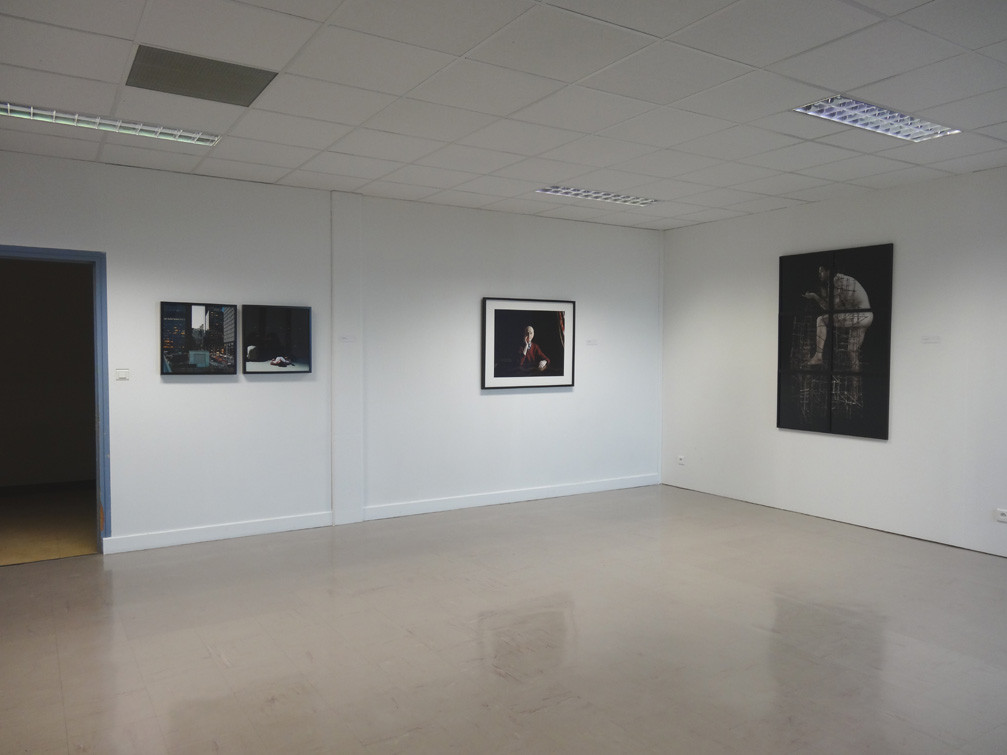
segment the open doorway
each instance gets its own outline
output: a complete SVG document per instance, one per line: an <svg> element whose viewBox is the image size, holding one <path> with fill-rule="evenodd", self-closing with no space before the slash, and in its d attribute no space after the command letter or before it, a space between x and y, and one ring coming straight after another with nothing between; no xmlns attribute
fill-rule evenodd
<svg viewBox="0 0 1007 755"><path fill-rule="evenodd" d="M0 315L5 326L4 368L0 369L0 401L3 405L0 440L0 565L100 552L104 521L102 420L104 416L104 375L99 375L97 354L104 352L103 327L104 263L97 269L95 254L0 248ZM102 302L102 318L98 318L98 300Z"/></svg>

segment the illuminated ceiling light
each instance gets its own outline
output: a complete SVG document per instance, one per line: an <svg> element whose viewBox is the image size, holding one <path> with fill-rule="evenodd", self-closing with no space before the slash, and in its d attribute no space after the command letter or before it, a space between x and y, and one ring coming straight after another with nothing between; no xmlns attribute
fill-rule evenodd
<svg viewBox="0 0 1007 755"><path fill-rule="evenodd" d="M919 142L961 132L959 130L926 121L919 118L842 96L837 95L794 109L798 112L914 142Z"/></svg>
<svg viewBox="0 0 1007 755"><path fill-rule="evenodd" d="M660 201L656 199L618 194L604 191L557 186L551 186L546 188L538 189L537 193L541 193L574 198L589 199L633 206L644 207Z"/></svg>
<svg viewBox="0 0 1007 755"><path fill-rule="evenodd" d="M28 105L21 105L8 102L0 102L0 116L5 116L54 124L87 128L100 131L139 136L210 147L215 145L221 137L219 135L138 122L119 120L103 116L68 113L61 112L57 110Z"/></svg>

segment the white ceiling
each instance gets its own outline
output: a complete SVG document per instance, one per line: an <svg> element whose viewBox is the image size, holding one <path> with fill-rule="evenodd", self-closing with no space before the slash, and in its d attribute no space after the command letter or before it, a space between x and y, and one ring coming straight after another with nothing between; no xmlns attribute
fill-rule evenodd
<svg viewBox="0 0 1007 755"><path fill-rule="evenodd" d="M1007 0L86 0L0 0L0 100L224 134L212 149L0 117L0 150L171 171L645 228L665 229L772 210L859 192L1007 165ZM139 43L280 72L249 109L124 86L126 78ZM794 113L790 109L838 92L962 129L963 133L916 145ZM553 184L626 193L663 200L644 209L545 195L535 190Z"/></svg>

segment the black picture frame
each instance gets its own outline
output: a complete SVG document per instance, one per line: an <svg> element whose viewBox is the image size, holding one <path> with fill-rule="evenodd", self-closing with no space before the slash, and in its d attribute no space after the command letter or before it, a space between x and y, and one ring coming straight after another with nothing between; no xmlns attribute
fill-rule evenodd
<svg viewBox="0 0 1007 755"><path fill-rule="evenodd" d="M291 306L243 304L241 314L242 346L242 368L244 374L291 374L312 372L311 313L311 308L306 306Z"/></svg>
<svg viewBox="0 0 1007 755"><path fill-rule="evenodd" d="M890 369L893 266L893 244L868 246L780 256L779 301L777 427L781 428L888 440L889 431Z"/></svg>
<svg viewBox="0 0 1007 755"><path fill-rule="evenodd" d="M575 349L575 302L570 300L549 300L485 297L483 301L482 389L573 387L574 383ZM530 346L526 347L525 338L528 327L533 330Z"/></svg>
<svg viewBox="0 0 1007 755"><path fill-rule="evenodd" d="M237 305L205 303L162 301L160 305L160 375L235 375L237 371Z"/></svg>

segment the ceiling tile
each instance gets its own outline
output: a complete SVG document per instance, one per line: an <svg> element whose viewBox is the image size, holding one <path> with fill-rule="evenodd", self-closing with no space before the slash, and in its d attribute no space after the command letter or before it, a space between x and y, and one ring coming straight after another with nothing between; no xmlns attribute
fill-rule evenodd
<svg viewBox="0 0 1007 755"><path fill-rule="evenodd" d="M123 144L104 144L101 150L102 160L113 164L186 173L192 172L202 158L201 156L181 153L158 149L145 149Z"/></svg>
<svg viewBox="0 0 1007 755"><path fill-rule="evenodd" d="M910 9L932 1L933 0L858 0L859 4L889 16L894 16L904 12Z"/></svg>
<svg viewBox="0 0 1007 755"><path fill-rule="evenodd" d="M846 197L862 193L857 187L849 184L839 183L831 183L823 186L795 192L789 197L809 202L813 202Z"/></svg>
<svg viewBox="0 0 1007 755"><path fill-rule="evenodd" d="M748 213L761 213L784 209L805 204L802 200L784 197L763 197L758 199L742 202L730 206L731 209Z"/></svg>
<svg viewBox="0 0 1007 755"><path fill-rule="evenodd" d="M643 175L664 178L671 178L686 173L712 167L723 161L711 157L670 149L666 149L650 153L641 157L619 163L614 166L618 170L627 171Z"/></svg>
<svg viewBox="0 0 1007 755"><path fill-rule="evenodd" d="M79 160L96 160L99 152L100 141L81 138L65 138L40 132L36 133L3 128L0 131L0 150L18 152Z"/></svg>
<svg viewBox="0 0 1007 755"><path fill-rule="evenodd" d="M951 159L934 163L930 167L955 173L967 173L1007 166L1007 147L980 154Z"/></svg>
<svg viewBox="0 0 1007 755"><path fill-rule="evenodd" d="M861 128L846 128L842 131L823 137L817 140L821 143L865 153L872 153L887 149L890 149L903 143L897 137L869 131Z"/></svg>
<svg viewBox="0 0 1007 755"><path fill-rule="evenodd" d="M780 62L768 68L772 71L820 86L825 86L838 93L881 80L961 53L962 49L958 46L896 21L886 21L815 49Z"/></svg>
<svg viewBox="0 0 1007 755"><path fill-rule="evenodd" d="M621 26L661 37L666 36L736 1L732 0L676 0L672 2L665 0L620 0L616 3L609 0L548 0L548 4L567 9Z"/></svg>
<svg viewBox="0 0 1007 755"><path fill-rule="evenodd" d="M346 0L330 19L330 23L387 38L457 55L463 55L486 37L500 29L533 6L531 0Z"/></svg>
<svg viewBox="0 0 1007 755"><path fill-rule="evenodd" d="M453 61L454 56L337 27L328 27L315 36L287 68L287 72L362 88L399 95L404 94Z"/></svg>
<svg viewBox="0 0 1007 755"><path fill-rule="evenodd" d="M256 108L350 125L359 125L394 101L394 96L293 75L282 74L274 79L254 103Z"/></svg>
<svg viewBox="0 0 1007 755"><path fill-rule="evenodd" d="M212 148L209 157L215 158L257 163L281 167L294 168L298 167L310 158L317 154L317 150L308 148L285 145L235 137L225 137Z"/></svg>
<svg viewBox="0 0 1007 755"><path fill-rule="evenodd" d="M303 170L297 170L289 173L277 182L279 184L317 189L327 191L337 191L354 192L370 184L369 180L365 179Z"/></svg>
<svg viewBox="0 0 1007 755"><path fill-rule="evenodd" d="M581 81L581 85L660 104L666 104L707 88L730 80L750 71L750 67L713 55L669 42L658 42Z"/></svg>
<svg viewBox="0 0 1007 755"><path fill-rule="evenodd" d="M407 165L384 177L386 181L406 183L445 189L453 187L477 177L478 174L446 169L433 166Z"/></svg>
<svg viewBox="0 0 1007 755"><path fill-rule="evenodd" d="M758 194L730 188L722 188L702 192L688 196L689 202L708 207L726 207L747 201L753 201L762 198Z"/></svg>
<svg viewBox="0 0 1007 755"><path fill-rule="evenodd" d="M417 161L418 165L429 166L458 171L465 171L478 174L492 172L511 164L519 161L520 157L516 155L489 149L483 149L456 144L445 147Z"/></svg>
<svg viewBox="0 0 1007 755"><path fill-rule="evenodd" d="M133 45L128 41L86 32L63 29L55 26L0 16L0 45L5 63L16 66L118 84L122 79L132 59Z"/></svg>
<svg viewBox="0 0 1007 755"><path fill-rule="evenodd" d="M533 156L580 138L582 133L512 120L501 119L459 140L459 144L489 149L493 149L528 156Z"/></svg>
<svg viewBox="0 0 1007 755"><path fill-rule="evenodd" d="M586 136L544 153L540 156L545 158L599 167L605 167L615 163L635 158L654 151L652 146L600 136Z"/></svg>
<svg viewBox="0 0 1007 755"><path fill-rule="evenodd" d="M490 116L462 109L410 99L398 99L368 121L365 126L378 130L446 141L453 141L491 123L495 119Z"/></svg>
<svg viewBox="0 0 1007 755"><path fill-rule="evenodd" d="M850 127L820 118L788 110L770 116L752 121L750 125L804 139L814 139L844 131L850 131Z"/></svg>
<svg viewBox="0 0 1007 755"><path fill-rule="evenodd" d="M622 171L609 168L603 168L586 173L576 177L577 187L582 188L613 192L624 192L643 183L646 179L637 173ZM594 200L583 200L593 202Z"/></svg>
<svg viewBox="0 0 1007 755"><path fill-rule="evenodd" d="M332 151L403 162L412 162L444 146L444 142L430 139L391 133L362 128L357 128L331 146Z"/></svg>
<svg viewBox="0 0 1007 755"><path fill-rule="evenodd" d="M202 175L246 181L265 183L274 183L287 174L289 169L234 161L209 159L200 162L194 172Z"/></svg>
<svg viewBox="0 0 1007 755"><path fill-rule="evenodd" d="M858 156L855 152L828 145L810 142L806 142L746 158L741 162L786 171L794 171L843 159Z"/></svg>
<svg viewBox="0 0 1007 755"><path fill-rule="evenodd" d="M814 101L831 93L828 89L812 86L791 80L767 71L754 71L726 83L675 102L675 107L740 123L745 123L783 111L788 111Z"/></svg>
<svg viewBox="0 0 1007 755"><path fill-rule="evenodd" d="M757 166L751 166L730 162L681 175L681 179L685 181L693 181L700 184L725 187L772 176L778 175L777 171Z"/></svg>
<svg viewBox="0 0 1007 755"><path fill-rule="evenodd" d="M366 184L366 191L368 196L373 196L393 199L412 200L420 200L440 190L432 187L398 183L381 179Z"/></svg>
<svg viewBox="0 0 1007 755"><path fill-rule="evenodd" d="M976 53L967 53L898 75L882 82L853 90L849 94L869 102L912 114L920 110L983 93L1003 88L1007 82L1007 64Z"/></svg>
<svg viewBox="0 0 1007 755"><path fill-rule="evenodd" d="M691 182L681 178L679 179L667 179L638 185L635 189L640 195L665 201L683 199L687 201L688 197L708 190L709 186L704 184ZM699 209L694 204L690 210Z"/></svg>
<svg viewBox="0 0 1007 755"><path fill-rule="evenodd" d="M780 148L798 143L799 139L751 126L739 125L677 145L677 149L727 160L732 160Z"/></svg>
<svg viewBox="0 0 1007 755"><path fill-rule="evenodd" d="M735 125L730 121L672 108L661 108L652 110L603 131L603 135L657 147L667 147L728 128Z"/></svg>
<svg viewBox="0 0 1007 755"><path fill-rule="evenodd" d="M565 182L577 176L590 172L593 166L564 161L540 158L523 160L496 171L496 175L538 182L548 185Z"/></svg>
<svg viewBox="0 0 1007 755"><path fill-rule="evenodd" d="M342 0L238 0L242 3L289 14L321 22L326 20L341 4Z"/></svg>
<svg viewBox="0 0 1007 755"><path fill-rule="evenodd" d="M137 29L145 4L144 0L88 0L88 2L69 2L30 0L3 0L2 12L11 16L52 24L69 29L73 28L131 40Z"/></svg>
<svg viewBox="0 0 1007 755"><path fill-rule="evenodd" d="M827 184L828 182L824 180L794 173L783 173L776 176L740 183L735 187L743 190L762 194L777 195L786 195L794 192Z"/></svg>
<svg viewBox="0 0 1007 755"><path fill-rule="evenodd" d="M799 172L813 177L833 181L846 181L901 169L908 167L905 162L871 155L863 155L805 169Z"/></svg>
<svg viewBox="0 0 1007 755"><path fill-rule="evenodd" d="M919 116L934 122L968 130L974 130L995 124L1007 122L1007 88L971 97L949 104L921 111Z"/></svg>
<svg viewBox="0 0 1007 755"><path fill-rule="evenodd" d="M515 197L529 192L533 192L542 187L541 183L495 176L482 176L458 185L459 190L502 197Z"/></svg>
<svg viewBox="0 0 1007 755"><path fill-rule="evenodd" d="M529 107L512 114L515 119L588 133L596 132L633 117L653 108L653 104L581 87L569 86Z"/></svg>
<svg viewBox="0 0 1007 755"><path fill-rule="evenodd" d="M289 15L222 0L149 0L141 22L136 41L157 47L275 71L282 70L319 27L316 23Z"/></svg>
<svg viewBox="0 0 1007 755"><path fill-rule="evenodd" d="M901 20L968 48L975 49L1007 39L1007 4L1001 0L934 0L902 15Z"/></svg>
<svg viewBox="0 0 1007 755"><path fill-rule="evenodd" d="M374 179L382 177L403 166L401 162L328 151L320 154L300 166L305 170L334 174L359 178Z"/></svg>
<svg viewBox="0 0 1007 755"><path fill-rule="evenodd" d="M978 52L998 60L1007 62L1007 41L981 48Z"/></svg>
<svg viewBox="0 0 1007 755"><path fill-rule="evenodd" d="M1001 141L977 134L961 133L895 148L878 154L882 156L920 165L936 163L941 161L993 151L1004 146Z"/></svg>
<svg viewBox="0 0 1007 755"><path fill-rule="evenodd" d="M84 114L101 115L111 114L118 89L110 83L93 81L56 74L4 65L0 65L0 79L3 83L3 97L15 103L27 105L34 105Z"/></svg>
<svg viewBox="0 0 1007 755"><path fill-rule="evenodd" d="M466 59L460 59L422 83L408 94L412 98L500 116L505 116L531 104L561 88L564 84L556 80Z"/></svg>
<svg viewBox="0 0 1007 755"><path fill-rule="evenodd" d="M947 172L927 167L919 166L853 180L849 183L856 185L876 189L884 189L937 178L949 176Z"/></svg>
<svg viewBox="0 0 1007 755"><path fill-rule="evenodd" d="M350 126L267 111L251 109L246 112L228 134L245 138L272 141L283 144L321 149L327 148L339 138L350 132Z"/></svg>
<svg viewBox="0 0 1007 755"><path fill-rule="evenodd" d="M238 106L135 88L127 87L122 90L121 98L111 114L123 120L132 120L195 131L223 134L229 130L241 116L245 109Z"/></svg>
<svg viewBox="0 0 1007 755"><path fill-rule="evenodd" d="M488 63L569 82L574 82L642 48L653 41L652 37L588 19L575 14L549 7L536 7L474 49L468 57Z"/></svg>
<svg viewBox="0 0 1007 755"><path fill-rule="evenodd" d="M741 0L736 3L671 36L673 41L754 66L762 67L838 38L877 22L877 15L837 0Z"/></svg>

